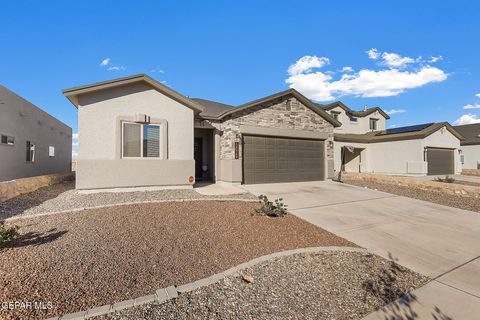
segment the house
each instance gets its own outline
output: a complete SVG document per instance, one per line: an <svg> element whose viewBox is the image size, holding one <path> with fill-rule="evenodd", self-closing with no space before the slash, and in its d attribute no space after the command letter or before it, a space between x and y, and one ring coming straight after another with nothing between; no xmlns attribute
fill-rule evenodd
<svg viewBox="0 0 480 320"><path fill-rule="evenodd" d="M0 181L4 181L34 176L57 173L70 173L72 149L72 129L63 123L0 84Z"/></svg>
<svg viewBox="0 0 480 320"><path fill-rule="evenodd" d="M429 175L452 174L461 172L460 154L461 150L460 145L463 136L449 124L445 122L439 123L429 123L390 129L386 129L386 121L391 118L380 108L366 108L362 111L354 111L340 102L335 102L328 105L318 105L342 123L341 127L335 128L334 133L335 148L334 146L335 171L358 172L364 172L399 175Z"/></svg>
<svg viewBox="0 0 480 320"><path fill-rule="evenodd" d="M480 169L480 123L473 124L456 126L455 125L454 129L461 134L466 138L461 143L462 155L462 159L463 169Z"/></svg>
<svg viewBox="0 0 480 320"><path fill-rule="evenodd" d="M190 186L196 181L208 181L234 183L255 183L322 180L333 175L333 130L341 124L321 108L292 88L236 107L204 99L190 99L146 75L141 74L133 76L67 89L62 92L78 109L79 144L76 187L82 189L164 186Z"/></svg>
<svg viewBox="0 0 480 320"><path fill-rule="evenodd" d="M385 130L386 126L386 121L391 117L378 107L368 108L365 107L362 111L354 111L341 102L337 101L326 105L316 104L332 115L337 120L343 124L339 127L335 128L335 133L342 133L361 134L378 130Z"/></svg>

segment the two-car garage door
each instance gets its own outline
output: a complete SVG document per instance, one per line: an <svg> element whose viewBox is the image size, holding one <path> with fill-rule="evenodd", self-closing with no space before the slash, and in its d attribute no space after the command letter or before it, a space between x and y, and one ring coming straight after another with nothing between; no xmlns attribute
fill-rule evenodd
<svg viewBox="0 0 480 320"><path fill-rule="evenodd" d="M243 138L243 179L245 184L289 182L323 180L325 179L325 148L323 140L312 140L292 138L263 136L253 136L245 135Z"/></svg>
<svg viewBox="0 0 480 320"><path fill-rule="evenodd" d="M450 149L434 148L429 147L427 150L427 161L428 165L427 174L430 175L441 175L454 174L454 150Z"/></svg>

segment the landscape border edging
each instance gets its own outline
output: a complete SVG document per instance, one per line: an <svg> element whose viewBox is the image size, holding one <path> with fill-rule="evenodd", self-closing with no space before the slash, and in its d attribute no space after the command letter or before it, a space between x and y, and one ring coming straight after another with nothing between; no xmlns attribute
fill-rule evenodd
<svg viewBox="0 0 480 320"><path fill-rule="evenodd" d="M154 302L163 303L176 298L181 294L189 292L215 283L225 278L242 270L273 259L303 253L340 252L353 252L368 253L367 249L359 247L352 247L331 246L327 247L312 247L302 248L280 251L258 257L208 277L204 278L179 286L172 285L168 287L157 289L155 293L132 299L122 301L111 304L63 315L50 318L47 320L82 320L104 315L123 310L132 307Z"/></svg>

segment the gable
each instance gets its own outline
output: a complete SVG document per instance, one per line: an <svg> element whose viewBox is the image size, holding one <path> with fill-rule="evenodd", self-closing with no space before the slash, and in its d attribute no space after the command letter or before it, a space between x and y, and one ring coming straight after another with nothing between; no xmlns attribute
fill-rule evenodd
<svg viewBox="0 0 480 320"><path fill-rule="evenodd" d="M63 90L63 93L76 108L79 104L79 98L80 96L97 92L107 91L116 88L120 88L126 90L131 86L134 86L140 83L149 86L153 89L191 109L197 113L203 112L203 107L199 106L198 104L165 85L144 74L141 74L132 76L105 81L91 84L72 88Z"/></svg>

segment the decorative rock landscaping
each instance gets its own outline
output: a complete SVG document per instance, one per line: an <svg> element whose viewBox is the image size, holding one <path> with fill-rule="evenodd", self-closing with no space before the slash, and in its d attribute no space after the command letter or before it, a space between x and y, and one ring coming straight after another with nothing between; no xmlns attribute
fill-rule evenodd
<svg viewBox="0 0 480 320"><path fill-rule="evenodd" d="M363 173L342 173L342 181L346 183L358 186L365 187L398 195L436 203L467 210L480 212L480 187L462 184L438 182L427 180L421 180L413 178Z"/></svg>
<svg viewBox="0 0 480 320"><path fill-rule="evenodd" d="M0 310L0 319L36 319L62 315L153 294L156 289L185 284L217 273L260 256L279 251L299 248L325 246L356 246L350 242L291 215L280 218L272 218L255 214L258 203L239 201L188 201L129 205L90 210L79 213L69 213L6 221L7 228L13 223L19 226L20 236L0 251L0 288L0 301L44 301L52 303L52 308L44 310Z"/></svg>

